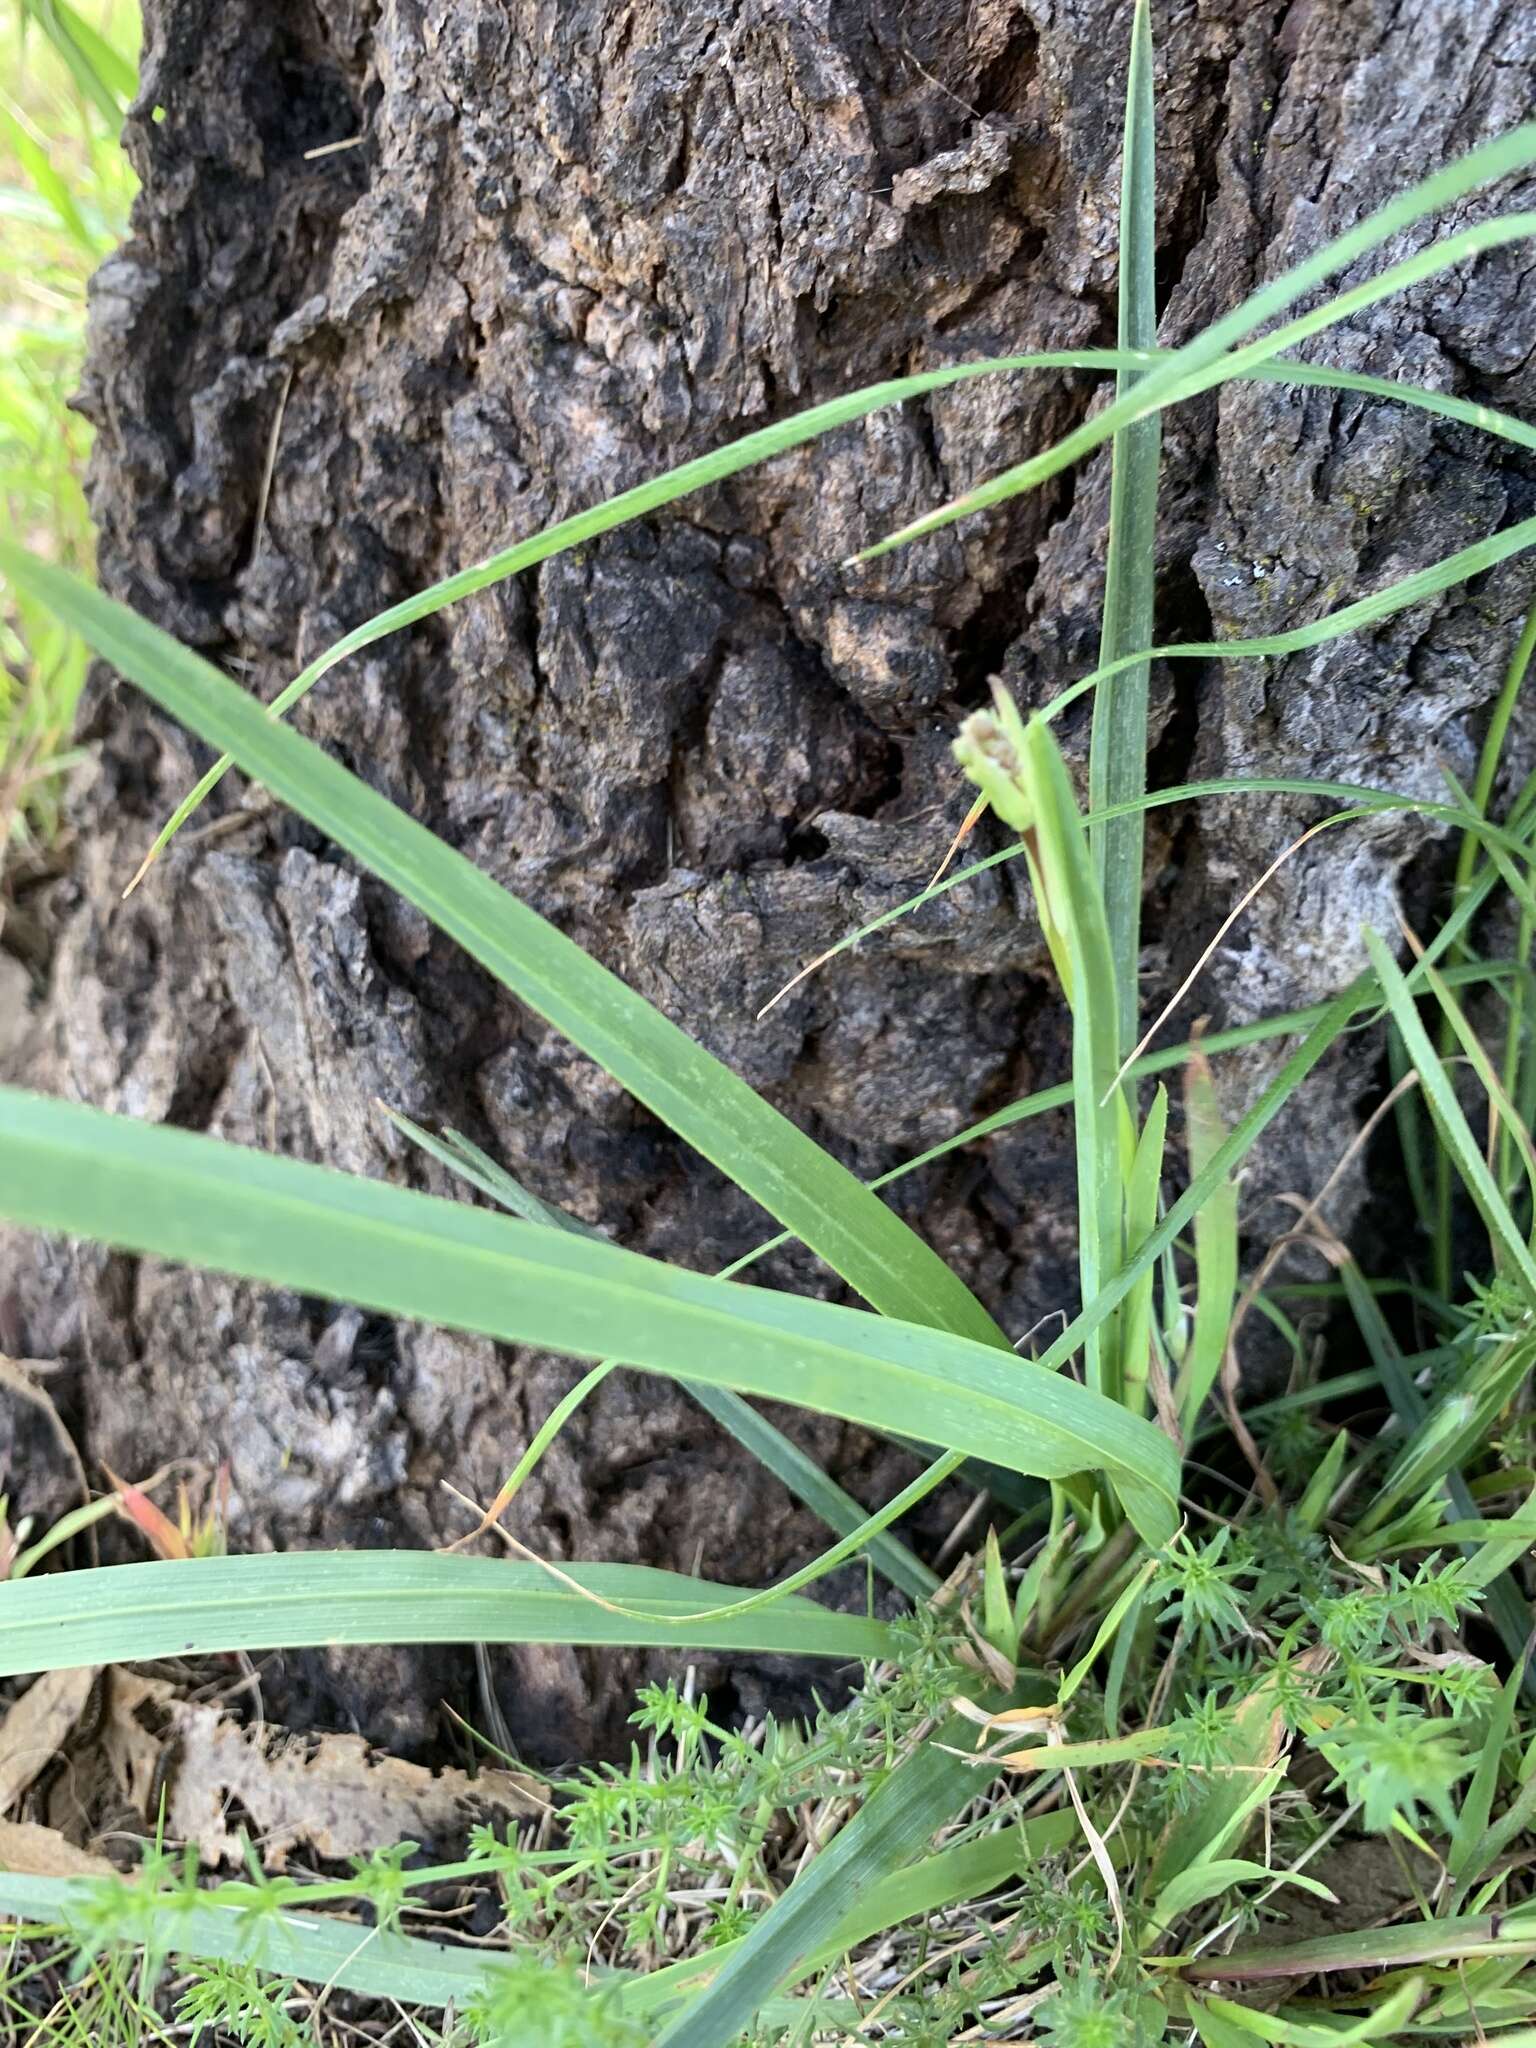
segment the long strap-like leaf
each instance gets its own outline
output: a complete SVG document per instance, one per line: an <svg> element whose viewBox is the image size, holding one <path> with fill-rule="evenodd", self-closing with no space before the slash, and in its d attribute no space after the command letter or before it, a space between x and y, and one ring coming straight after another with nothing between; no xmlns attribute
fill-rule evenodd
<svg viewBox="0 0 1536 2048"><path fill-rule="evenodd" d="M450 1946L376 1928L361 1930L356 1920L299 1910L267 1911L245 1899L237 1906L221 1894L185 1893L172 1891L153 1926L162 1954L230 1961L408 2006L439 2007L467 2005L494 1979L498 1956L479 1947ZM7 1919L78 1928L89 1940L96 1937L111 1880L36 1876L0 1871L0 1911ZM93 2037L105 2044L106 2031Z"/></svg>
<svg viewBox="0 0 1536 2048"><path fill-rule="evenodd" d="M59 617L165 710L222 751L404 896L775 1216L881 1312L1006 1347L1006 1338L959 1277L877 1196L682 1030L539 915L303 737L275 720L206 662L105 593L9 544L0 542L0 570Z"/></svg>
<svg viewBox="0 0 1536 2048"><path fill-rule="evenodd" d="M1149 647L1154 639L1155 551L1161 416L1156 413L1124 427L1113 437L1111 494L1100 666ZM1125 118L1120 213L1118 340L1122 350L1150 350L1156 341L1155 268L1155 126L1150 18L1147 0L1139 0L1134 14ZM1134 1047L1139 1033L1139 964L1144 819L1131 813L1089 829L1115 971L1117 1029L1122 1057ZM1090 809L1095 811L1141 795L1146 779L1149 662L1119 672L1098 692L1093 715L1089 775ZM1145 371L1125 369L1117 373L1116 397L1125 398Z"/></svg>
<svg viewBox="0 0 1536 2048"><path fill-rule="evenodd" d="M536 1563L415 1551L334 1552L321 1550L147 1563L40 1575L0 1586L0 1675L158 1657L345 1644L542 1643L712 1648L852 1658L888 1655L891 1639L885 1625L793 1595L759 1606L753 1593L638 1566L561 1564L559 1578Z"/></svg>
<svg viewBox="0 0 1536 2048"><path fill-rule="evenodd" d="M0 1214L36 1226L502 1339L625 1364L785 1401L881 1429L894 1421L921 1440L1045 1478L1098 1470L1110 1476L1150 1542L1167 1541L1177 1523L1178 1457L1162 1432L1060 1373L1044 1372L989 1344L817 1300L715 1280L582 1237L196 1135L18 1091L0 1090Z"/></svg>

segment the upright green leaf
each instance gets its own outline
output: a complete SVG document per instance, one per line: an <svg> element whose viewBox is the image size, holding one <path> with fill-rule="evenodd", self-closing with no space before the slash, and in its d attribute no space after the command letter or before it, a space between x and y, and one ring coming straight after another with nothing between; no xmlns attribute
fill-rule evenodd
<svg viewBox="0 0 1536 2048"><path fill-rule="evenodd" d="M1301 1041L1231 1133L1137 1251L1130 1255L1116 1277L1088 1304L1047 1349L1038 1363L1043 1370L1057 1371L1082 1347L1087 1337L1118 1307L1142 1275L1177 1237L1226 1176L1230 1174L1329 1049L1357 1009L1363 1006L1367 979L1363 974L1323 1007ZM1113 1481L1123 1505L1136 1521L1144 1523L1149 1503L1134 1504L1136 1483L1123 1474Z"/></svg>
<svg viewBox="0 0 1536 2048"><path fill-rule="evenodd" d="M1153 644L1154 632L1156 514L1162 417L1155 412L1120 429L1113 437L1108 550L1100 656L1101 667ZM1150 350L1156 342L1156 241L1155 126L1149 0L1137 0L1133 23L1124 130L1120 215L1118 338L1121 350ZM1089 829L1116 974L1120 1051L1131 1051L1139 1034L1139 969L1144 820L1132 813ZM1145 786L1149 663L1144 661L1118 672L1096 695L1088 776L1091 811L1140 795ZM1128 368L1117 373L1116 396L1124 399L1146 372Z"/></svg>
<svg viewBox="0 0 1536 2048"><path fill-rule="evenodd" d="M1483 1733L1474 1773L1460 1803L1446 1859L1449 1874L1463 1892L1482 1873L1474 1852L1489 1825L1506 1743L1509 1737L1523 1679L1524 1654L1516 1660L1492 1707Z"/></svg>
<svg viewBox="0 0 1536 2048"><path fill-rule="evenodd" d="M126 103L137 89L136 67L67 0L23 0L23 14L35 20L71 73L81 94L94 104L114 137L121 125Z"/></svg>
<svg viewBox="0 0 1536 2048"><path fill-rule="evenodd" d="M1536 604L1532 605L1513 649L1491 714L1471 792L1471 807L1478 817L1487 817L1502 764L1509 730L1532 660L1536 657ZM1479 842L1473 834L1464 831L1458 850L1454 887L1456 900L1463 898L1470 887L1479 852Z"/></svg>
<svg viewBox="0 0 1536 2048"><path fill-rule="evenodd" d="M1378 1302L1353 1258L1344 1260L1338 1269L1344 1290L1364 1342L1398 1421L1410 1435L1420 1430L1431 1417L1430 1405L1418 1388ZM1524 1685L1529 1695L1536 1699L1536 1672L1526 1658L1526 1646L1531 1630L1531 1608L1509 1569L1517 1559L1503 1555L1504 1545L1476 1548L1471 1540L1460 1544L1468 1565L1464 1569L1465 1583L1487 1588L1489 1615L1511 1659L1525 1670ZM1473 1520L1477 1508L1461 1470L1451 1469L1446 1472L1445 1491L1458 1518Z"/></svg>
<svg viewBox="0 0 1536 2048"><path fill-rule="evenodd" d="M1126 1248L1129 1255L1138 1252L1156 1226L1164 1157L1168 1106L1167 1087L1158 1085L1141 1132L1126 1192ZM1154 1269L1149 1265L1135 1284L1122 1311L1123 1337L1122 1343L1124 1402L1134 1413L1145 1411L1152 1338Z"/></svg>
<svg viewBox="0 0 1536 2048"><path fill-rule="evenodd" d="M1118 1080L1119 1046L1115 969L1097 878L1064 761L1047 725L1034 718L1023 729L1021 747L1023 778L1035 819L1033 847L1048 915L1061 935L1070 962L1080 1275L1083 1304L1094 1304L1124 1261L1124 1201L1134 1144L1128 1109ZM1123 1383L1117 1323L1090 1331L1084 1349L1087 1384L1119 1400Z"/></svg>
<svg viewBox="0 0 1536 2048"><path fill-rule="evenodd" d="M1220 1373L1235 1301L1239 1266L1238 1196L1235 1182L1224 1178L1194 1216L1196 1301L1193 1326L1179 1377L1178 1402L1186 1438L1192 1433L1198 1416ZM1226 1138L1207 1058L1198 1043L1193 1046L1185 1070L1186 1135L1191 1178L1200 1178Z"/></svg>
<svg viewBox="0 0 1536 2048"><path fill-rule="evenodd" d="M0 132L4 133L9 148L62 229L89 258L97 261L105 251L101 240L92 234L82 217L67 182L54 167L45 148L31 136L17 119L6 110L0 108Z"/></svg>
<svg viewBox="0 0 1536 2048"><path fill-rule="evenodd" d="M1342 1428L1336 1431L1322 1459L1310 1475L1299 1502L1292 1512L1292 1519L1298 1528L1314 1533L1320 1527L1339 1482L1345 1461L1352 1447L1348 1431Z"/></svg>
<svg viewBox="0 0 1536 2048"><path fill-rule="evenodd" d="M165 710L233 759L400 893L751 1195L882 1312L1007 1347L1004 1335L957 1275L863 1184L680 1029L553 926L309 742L277 721L198 656L100 591L8 543L0 543L0 568L18 587L31 592Z"/></svg>
<svg viewBox="0 0 1536 2048"><path fill-rule="evenodd" d="M1363 934L1376 974L1407 1052L1420 1077L1420 1084L1433 1120L1492 1238L1497 1254L1516 1277L1528 1300L1536 1306L1536 1257L1520 1231L1466 1121L1449 1078L1429 1038L1400 969L1380 937L1367 926Z"/></svg>
<svg viewBox="0 0 1536 2048"><path fill-rule="evenodd" d="M1422 970L1441 1012L1442 1019L1485 1091L1498 1120L1501 1154L1506 1149L1517 1159L1527 1181L1527 1201L1536 1194L1536 1146L1481 1040L1440 973L1433 966L1421 962ZM1505 868L1505 857L1495 848L1495 864Z"/></svg>

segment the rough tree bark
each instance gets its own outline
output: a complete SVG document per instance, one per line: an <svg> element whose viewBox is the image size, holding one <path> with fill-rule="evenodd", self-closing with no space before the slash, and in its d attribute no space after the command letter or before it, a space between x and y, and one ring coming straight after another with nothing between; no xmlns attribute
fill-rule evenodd
<svg viewBox="0 0 1536 2048"><path fill-rule="evenodd" d="M93 489L106 585L266 694L359 619L520 534L794 407L876 378L975 354L1112 340L1118 136L1130 0L344 0L147 0L144 84L127 136L144 187L131 240L98 277L84 409L99 427ZM1107 497L1105 463L859 572L834 566L853 549L1081 420L1094 383L1060 375L971 383L834 436L382 644L326 681L301 726L611 963L851 1162L873 1173L1063 1069L1063 1022L1018 875L1005 867L886 932L755 1024L754 1011L801 961L921 881L963 809L947 740L994 672L1038 702L1093 662ZM710 1268L753 1242L762 1220L597 1073L305 827L225 797L131 901L117 900L150 832L205 758L128 691L102 688L89 731L101 768L78 808L74 872L32 904L56 938L17 1071L71 1096L447 1191L372 1113L373 1097L477 1134L538 1190L640 1249ZM5 1248L11 1347L67 1365L55 1382L88 1456L136 1473L175 1453L229 1456L241 1544L432 1542L463 1527L439 1480L488 1496L573 1368L159 1266L12 1238ZM1518 0L1157 0L1163 338L1174 342L1400 189L1529 109L1536 17ZM1497 445L1392 406L1254 385L1188 407L1168 422L1160 563L1162 638L1247 634L1305 620L1532 509L1532 471ZM1440 794L1437 755L1465 777L1529 584L1520 564L1349 642L1278 664L1172 668L1157 681L1155 778L1284 769ZM516 1507L518 1533L556 1555L633 1556L755 1581L804 1555L816 1531L674 1390L621 1374L576 1418ZM1015 1130L893 1195L1018 1333L1070 1299L1071 1150L1055 1118ZM1235 1019L1316 999L1350 974L1362 917L1387 928L1424 828L1386 820L1306 850L1234 935L1194 1006ZM1536 313L1519 249L1362 316L1318 354L1516 408L1532 400ZM1306 816L1305 806L1237 801L1155 821L1149 870L1149 1002ZM403 1745L428 1740L436 1699L467 1693L469 1661L291 1660L278 1711L349 1715ZM567 1753L605 1738L632 1673L559 1652L498 1661L513 1732ZM1264 1233L1263 1191L1319 1185L1374 1078L1367 1047L1333 1058L1256 1169L1249 1218ZM806 1441L858 1488L888 1488L898 1463L849 1430L802 1419ZM1235 1111L1272 1065L1259 1056L1221 1069Z"/></svg>

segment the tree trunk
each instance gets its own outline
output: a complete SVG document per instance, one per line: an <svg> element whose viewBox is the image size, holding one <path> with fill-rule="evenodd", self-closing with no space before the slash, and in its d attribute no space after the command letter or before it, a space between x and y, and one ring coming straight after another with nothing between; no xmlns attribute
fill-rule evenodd
<svg viewBox="0 0 1536 2048"><path fill-rule="evenodd" d="M84 409L99 427L93 493L106 586L267 695L349 626L517 536L798 407L872 380L979 354L1113 341L1119 136L1130 0L554 0L147 0L144 84L127 140L144 185L130 242L98 276ZM842 431L387 640L326 679L299 725L608 962L863 1173L876 1173L1065 1069L1064 1016L1017 868L1001 868L882 933L755 1022L757 1008L811 955L922 884L966 807L947 742L995 672L1038 703L1094 663L1108 460L861 570L836 566L853 550L1074 426L1096 401L1094 379L1057 374L973 382ZM74 873L37 907L57 938L20 1067L57 1093L450 1193L374 1112L374 1098L472 1133L536 1189L632 1247L710 1269L757 1241L764 1220L599 1073L308 828L227 787L135 897L118 901L150 834L206 757L126 688L96 695ZM239 1544L438 1542L466 1526L442 1482L488 1498L576 1368L159 1265L11 1239L14 1344L71 1368L59 1383L87 1457L137 1477L174 1454L230 1458ZM1536 18L1517 0L1156 0L1162 338L1175 343L1406 186L1529 110ZM1532 471L1503 445L1389 404L1253 384L1186 406L1166 423L1159 637L1245 636L1308 620L1531 510ZM1441 758L1466 781L1529 586L1522 563L1348 641L1279 663L1171 664L1155 679L1153 780L1283 771L1442 795ZM808 1554L816 1526L666 1383L619 1374L577 1415L515 1505L511 1526L547 1554L634 1558L758 1582ZM1389 931L1408 862L1422 897L1444 870L1420 823L1390 818L1309 844L1268 888L1183 1012L1239 1020L1327 995L1355 969L1362 920ZM892 1195L1019 1336L1073 1298L1070 1131L1052 1116L902 1184ZM1368 312L1321 343L1317 357L1518 408L1535 398L1526 253L1512 249ZM1153 818L1148 865L1149 1007L1316 805L1238 798ZM468 1700L469 1664L291 1658L278 1711L347 1714L401 1744L426 1740L438 1698ZM1358 1039L1332 1057L1254 1168L1245 1211L1258 1239L1284 1224L1264 1192L1321 1185L1376 1078L1371 1046ZM514 1734L567 1752L610 1737L632 1669L533 1651L497 1660ZM802 1438L857 1490L883 1495L901 1462L852 1430L801 1417ZM1279 1053L1222 1064L1229 1109L1251 1100ZM772 1277L822 1287L809 1261L788 1259Z"/></svg>

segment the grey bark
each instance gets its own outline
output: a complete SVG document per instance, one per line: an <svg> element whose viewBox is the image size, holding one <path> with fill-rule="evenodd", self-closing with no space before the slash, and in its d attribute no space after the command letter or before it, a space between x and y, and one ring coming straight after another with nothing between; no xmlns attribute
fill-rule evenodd
<svg viewBox="0 0 1536 2048"><path fill-rule="evenodd" d="M873 379L976 354L1112 341L1119 123L1131 0L518 0L148 0L143 91L127 135L144 187L130 241L97 278L84 408L100 429L92 484L106 585L266 695L348 626L515 536L795 407ZM995 672L1036 703L1093 664L1107 502L1106 462L859 571L835 566L855 548L1073 426L1096 401L1088 378L976 381L834 435L381 644L325 681L300 725L614 966L861 1171L874 1173L1065 1069L1065 1028L1018 872L998 869L842 959L758 1024L756 1008L811 954L921 885L964 809L947 739ZM103 687L88 730L100 771L79 802L72 871L30 900L53 950L17 1071L64 1094L449 1193L371 1112L373 1097L470 1130L536 1188L633 1247L710 1268L755 1242L762 1219L609 1083L307 828L224 797L141 892L118 901L150 833L206 757L124 688ZM230 1456L241 1544L436 1542L464 1526L439 1481L488 1497L574 1368L128 1259L10 1238L6 1253L13 1347L63 1362L84 1453L137 1473L174 1453ZM1536 19L1519 0L1163 0L1156 6L1162 338L1174 343L1399 190L1529 109ZM1169 418L1160 553L1162 637L1252 634L1308 619L1532 509L1532 470L1496 444L1396 407L1262 385L1235 388ZM1440 794L1439 755L1465 779L1531 580L1520 563L1352 641L1272 665L1171 665L1156 678L1154 778L1289 771ZM666 1384L620 1374L579 1414L516 1506L516 1532L552 1555L629 1556L758 1581L806 1555L816 1528ZM1390 929L1406 870L1424 901L1444 863L1420 825L1387 820L1304 850L1238 929L1187 1011L1236 1020L1329 994L1353 971L1362 918ZM1070 1132L1050 1117L907 1183L893 1196L1018 1334L1072 1301ZM1518 408L1536 396L1527 254L1514 249L1370 312L1320 345L1319 357ZM1149 1006L1314 806L1235 800L1152 821L1147 966ZM468 1664L294 1660L287 1704L420 1743ZM1374 1078L1370 1047L1335 1055L1254 1168L1246 1214L1256 1238L1281 1226L1267 1193L1322 1183ZM550 1651L500 1664L518 1738L569 1752L609 1737L633 1669ZM840 1425L800 1417L803 1439L858 1491L886 1492L901 1461ZM1221 1066L1233 1114L1260 1088L1278 1053ZM788 1259L770 1277L822 1288L809 1262Z"/></svg>

